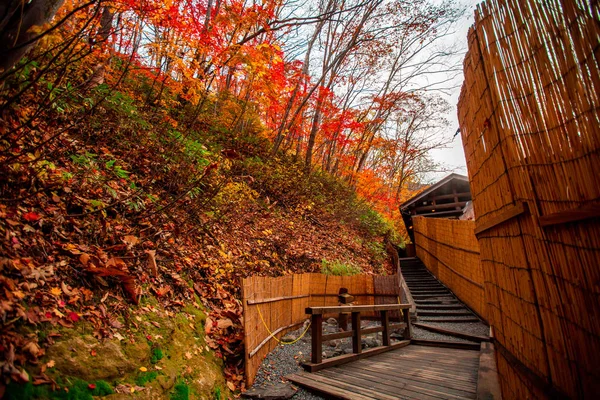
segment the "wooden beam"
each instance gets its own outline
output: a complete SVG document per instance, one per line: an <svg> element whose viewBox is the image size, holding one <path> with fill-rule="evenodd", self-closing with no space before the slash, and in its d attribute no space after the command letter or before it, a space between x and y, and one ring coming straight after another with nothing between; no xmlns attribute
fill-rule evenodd
<svg viewBox="0 0 600 400"><path fill-rule="evenodd" d="M420 211L437 210L443 210L452 209L458 207L462 208L466 205L467 201L459 201L461 202L456 202L440 204L417 207L415 210L418 212Z"/></svg>
<svg viewBox="0 0 600 400"><path fill-rule="evenodd" d="M397 343L392 344L389 346L382 346L366 350L361 353L355 354L348 354L324 360L324 361L318 364L312 363L306 363L301 366L308 372L316 372L320 370L334 366L345 364L354 361L368 357L404 347L410 344L411 340L404 340Z"/></svg>
<svg viewBox="0 0 600 400"><path fill-rule="evenodd" d="M286 300L296 299L303 298L307 298L311 296L309 295L298 295L296 296L284 296L280 297L268 298L256 300L247 300L247 304L250 305L261 304Z"/></svg>
<svg viewBox="0 0 600 400"><path fill-rule="evenodd" d="M379 305L355 305L333 306L311 307L307 307L304 312L311 315L331 313L350 312L348 313L357 312L364 312L385 311L395 311L403 309L408 309L412 306L409 304L383 304Z"/></svg>
<svg viewBox="0 0 600 400"><path fill-rule="evenodd" d="M318 364L322 362L322 326L323 318L321 314L312 315L311 322L312 323L311 330L311 347L312 351L311 360L312 363Z"/></svg>
<svg viewBox="0 0 600 400"><path fill-rule="evenodd" d="M520 202L516 204L509 207L505 210L500 213L489 221L476 227L475 232L474 230L476 236L490 229L511 219L528 212L528 204L525 202Z"/></svg>
<svg viewBox="0 0 600 400"><path fill-rule="evenodd" d="M389 346L390 344L390 330L388 312L386 311L381 311L381 327L383 331L382 335L383 343L384 346Z"/></svg>
<svg viewBox="0 0 600 400"><path fill-rule="evenodd" d="M303 322L301 322L282 327L281 327L274 331L273 334L264 339L264 340L249 353L249 358L252 358L260 349L263 346L272 338L279 333L285 330L287 330L303 324Z"/></svg>
<svg viewBox="0 0 600 400"><path fill-rule="evenodd" d="M447 348L451 348L467 350L473 350L480 351L480 344L478 343L452 342L454 341L442 341L419 339L412 339L411 342L413 345L417 345L434 347Z"/></svg>
<svg viewBox="0 0 600 400"><path fill-rule="evenodd" d="M600 205L594 204L555 213L539 217L539 225L542 227L557 225L586 220L600 217Z"/></svg>
<svg viewBox="0 0 600 400"><path fill-rule="evenodd" d="M454 199L455 197L459 198L470 197L472 193L468 192L461 192L461 193L442 195L430 197L429 199L434 200L432 199L439 200L443 200Z"/></svg>
<svg viewBox="0 0 600 400"><path fill-rule="evenodd" d="M352 326L353 330L352 341L353 353L357 354L361 353L362 349L362 344L361 323L360 312L352 312Z"/></svg>

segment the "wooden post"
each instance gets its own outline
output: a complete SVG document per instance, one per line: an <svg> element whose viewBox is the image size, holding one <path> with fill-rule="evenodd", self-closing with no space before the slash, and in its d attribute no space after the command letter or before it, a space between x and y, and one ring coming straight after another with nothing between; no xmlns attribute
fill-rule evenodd
<svg viewBox="0 0 600 400"><path fill-rule="evenodd" d="M404 334L404 339L409 341L412 337L412 330L410 318L410 313L408 309L401 310L402 314L403 312L404 321L406 324L406 328Z"/></svg>
<svg viewBox="0 0 600 400"><path fill-rule="evenodd" d="M311 334L312 336L311 341L312 349L311 362L315 364L322 363L322 321L323 319L322 314L313 314L311 318Z"/></svg>
<svg viewBox="0 0 600 400"><path fill-rule="evenodd" d="M385 346L389 346L390 344L390 334L389 321L389 317L388 312L384 310L385 311L380 311L381 315L381 324L383 328L382 337L383 335L383 345Z"/></svg>
<svg viewBox="0 0 600 400"><path fill-rule="evenodd" d="M351 315L352 321L353 335L352 337L353 353L357 354L361 353L362 349L362 344L361 340L362 336L361 331L361 321L360 312L352 312L352 317Z"/></svg>

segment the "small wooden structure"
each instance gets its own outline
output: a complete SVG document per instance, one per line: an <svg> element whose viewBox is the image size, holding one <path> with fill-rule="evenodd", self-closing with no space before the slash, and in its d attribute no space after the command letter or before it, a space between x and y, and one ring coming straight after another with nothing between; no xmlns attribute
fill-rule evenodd
<svg viewBox="0 0 600 400"><path fill-rule="evenodd" d="M407 231L412 241L415 242L412 218L415 216L438 217L458 217L462 215L465 207L471 199L471 194L468 177L460 174L452 173L402 204L400 209Z"/></svg>
<svg viewBox="0 0 600 400"><path fill-rule="evenodd" d="M311 334L312 346L310 363L303 364L304 369L310 372L315 372L331 366L344 364L355 360L409 345L411 336L411 327L409 314L410 304L383 304L381 305L364 305L317 307L306 307L306 314L311 315ZM350 313L352 322L352 330L322 335L323 314ZM322 342L348 337L352 338L352 353L331 358L323 361L322 356ZM363 352L361 342L362 335L375 333L382 332L383 345ZM362 329L361 324L361 313L380 312L381 326ZM390 335L393 329L405 326L404 340L392 345ZM390 324L389 315L391 311L399 311L403 313L404 324Z"/></svg>

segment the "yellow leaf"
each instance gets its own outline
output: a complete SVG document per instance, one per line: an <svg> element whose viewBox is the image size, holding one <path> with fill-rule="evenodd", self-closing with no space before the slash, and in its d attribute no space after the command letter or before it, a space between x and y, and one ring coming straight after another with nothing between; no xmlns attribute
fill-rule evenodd
<svg viewBox="0 0 600 400"><path fill-rule="evenodd" d="M138 369L142 372L146 372L147 370L147 368L145 367L141 367Z"/></svg>
<svg viewBox="0 0 600 400"><path fill-rule="evenodd" d="M231 381L227 381L227 386L231 391L235 391L235 386Z"/></svg>
<svg viewBox="0 0 600 400"><path fill-rule="evenodd" d="M55 296L59 296L62 295L62 291L59 287L55 287L50 290L51 294Z"/></svg>

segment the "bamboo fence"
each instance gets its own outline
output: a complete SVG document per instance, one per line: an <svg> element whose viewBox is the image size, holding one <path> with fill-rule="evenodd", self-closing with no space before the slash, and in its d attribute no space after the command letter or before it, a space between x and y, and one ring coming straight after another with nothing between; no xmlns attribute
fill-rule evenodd
<svg viewBox="0 0 600 400"><path fill-rule="evenodd" d="M487 316L485 311L483 270L481 266L479 247L474 231L475 225L473 221L467 221L439 218L413 217L413 225L415 237L416 255L435 276L451 290L466 304L482 318L487 320Z"/></svg>
<svg viewBox="0 0 600 400"><path fill-rule="evenodd" d="M355 305L398 303L401 293L399 275L381 276L364 275L346 276L332 276L314 273L305 273L274 278L266 277L250 277L243 280L243 296L244 316L246 383L248 387L254 382L255 376L265 356L278 345L278 340L288 332L302 326L307 319L304 308L314 306L339 306L338 298L339 288L345 288L356 298ZM401 316L391 314L392 318Z"/></svg>
<svg viewBox="0 0 600 400"><path fill-rule="evenodd" d="M474 25L469 32L469 50L464 62L465 80L459 102L459 119L470 179L483 269L487 318L493 328L497 343L500 380L504 398L550 398L554 397L593 398L600 393L600 181L600 25L600 11L598 1L489 0L478 6Z"/></svg>

